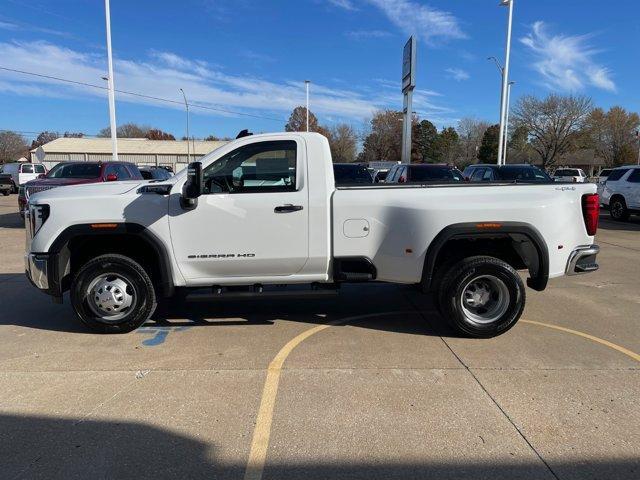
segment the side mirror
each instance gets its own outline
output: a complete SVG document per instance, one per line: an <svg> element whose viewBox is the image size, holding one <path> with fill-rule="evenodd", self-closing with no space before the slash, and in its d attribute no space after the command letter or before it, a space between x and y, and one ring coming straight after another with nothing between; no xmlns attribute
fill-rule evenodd
<svg viewBox="0 0 640 480"><path fill-rule="evenodd" d="M185 209L194 209L197 205L197 198L202 195L203 185L203 181L202 162L191 162L187 168L187 179L183 187L182 194L180 199L182 207Z"/></svg>
<svg viewBox="0 0 640 480"><path fill-rule="evenodd" d="M105 177L105 181L109 182L113 181L117 181L118 179L117 175L112 173L113 174L109 174Z"/></svg>
<svg viewBox="0 0 640 480"><path fill-rule="evenodd" d="M40 173L37 177L38 179L42 179L46 177L46 175L41 173L41 175Z"/></svg>

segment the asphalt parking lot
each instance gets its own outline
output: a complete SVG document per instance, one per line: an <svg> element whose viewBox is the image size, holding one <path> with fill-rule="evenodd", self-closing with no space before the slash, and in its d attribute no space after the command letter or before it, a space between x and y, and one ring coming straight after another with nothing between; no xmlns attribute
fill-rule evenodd
<svg viewBox="0 0 640 480"><path fill-rule="evenodd" d="M165 321L151 322L132 334L104 336L90 334L75 318L68 301L59 306L30 286L23 274L24 229L17 213L16 196L0 197L0 461L2 478L279 478L590 479L640 479L640 292L640 217L618 225L603 214L597 240L601 246L600 271L590 275L553 280L544 293L527 290L528 304L520 324L499 338L484 340L457 339L442 323L429 300L409 287L374 285L346 287L334 300L231 301L194 306L170 313Z"/></svg>

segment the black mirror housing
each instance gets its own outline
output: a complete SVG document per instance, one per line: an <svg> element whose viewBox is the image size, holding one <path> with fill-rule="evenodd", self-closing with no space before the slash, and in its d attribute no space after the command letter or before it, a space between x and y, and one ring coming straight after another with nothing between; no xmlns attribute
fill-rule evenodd
<svg viewBox="0 0 640 480"><path fill-rule="evenodd" d="M191 162L187 168L187 179L182 189L181 202L182 207L186 209L192 209L196 207L197 203L197 198L202 195L203 185L203 179L202 162Z"/></svg>

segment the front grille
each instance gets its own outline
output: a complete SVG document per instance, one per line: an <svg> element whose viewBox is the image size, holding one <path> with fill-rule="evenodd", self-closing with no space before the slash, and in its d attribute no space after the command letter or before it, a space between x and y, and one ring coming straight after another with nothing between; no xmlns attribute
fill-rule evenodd
<svg viewBox="0 0 640 480"><path fill-rule="evenodd" d="M54 188L54 186L27 186L25 190L26 194L27 199L28 198L32 195L39 192L48 190L52 188Z"/></svg>

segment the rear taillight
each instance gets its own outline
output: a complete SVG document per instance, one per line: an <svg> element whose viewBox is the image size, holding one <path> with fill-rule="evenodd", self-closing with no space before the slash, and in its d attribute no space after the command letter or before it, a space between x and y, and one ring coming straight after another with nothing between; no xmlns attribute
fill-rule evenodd
<svg viewBox="0 0 640 480"><path fill-rule="evenodd" d="M587 233L590 236L594 236L597 231L599 218L600 204L598 194L586 194L582 196L582 208L583 216Z"/></svg>

